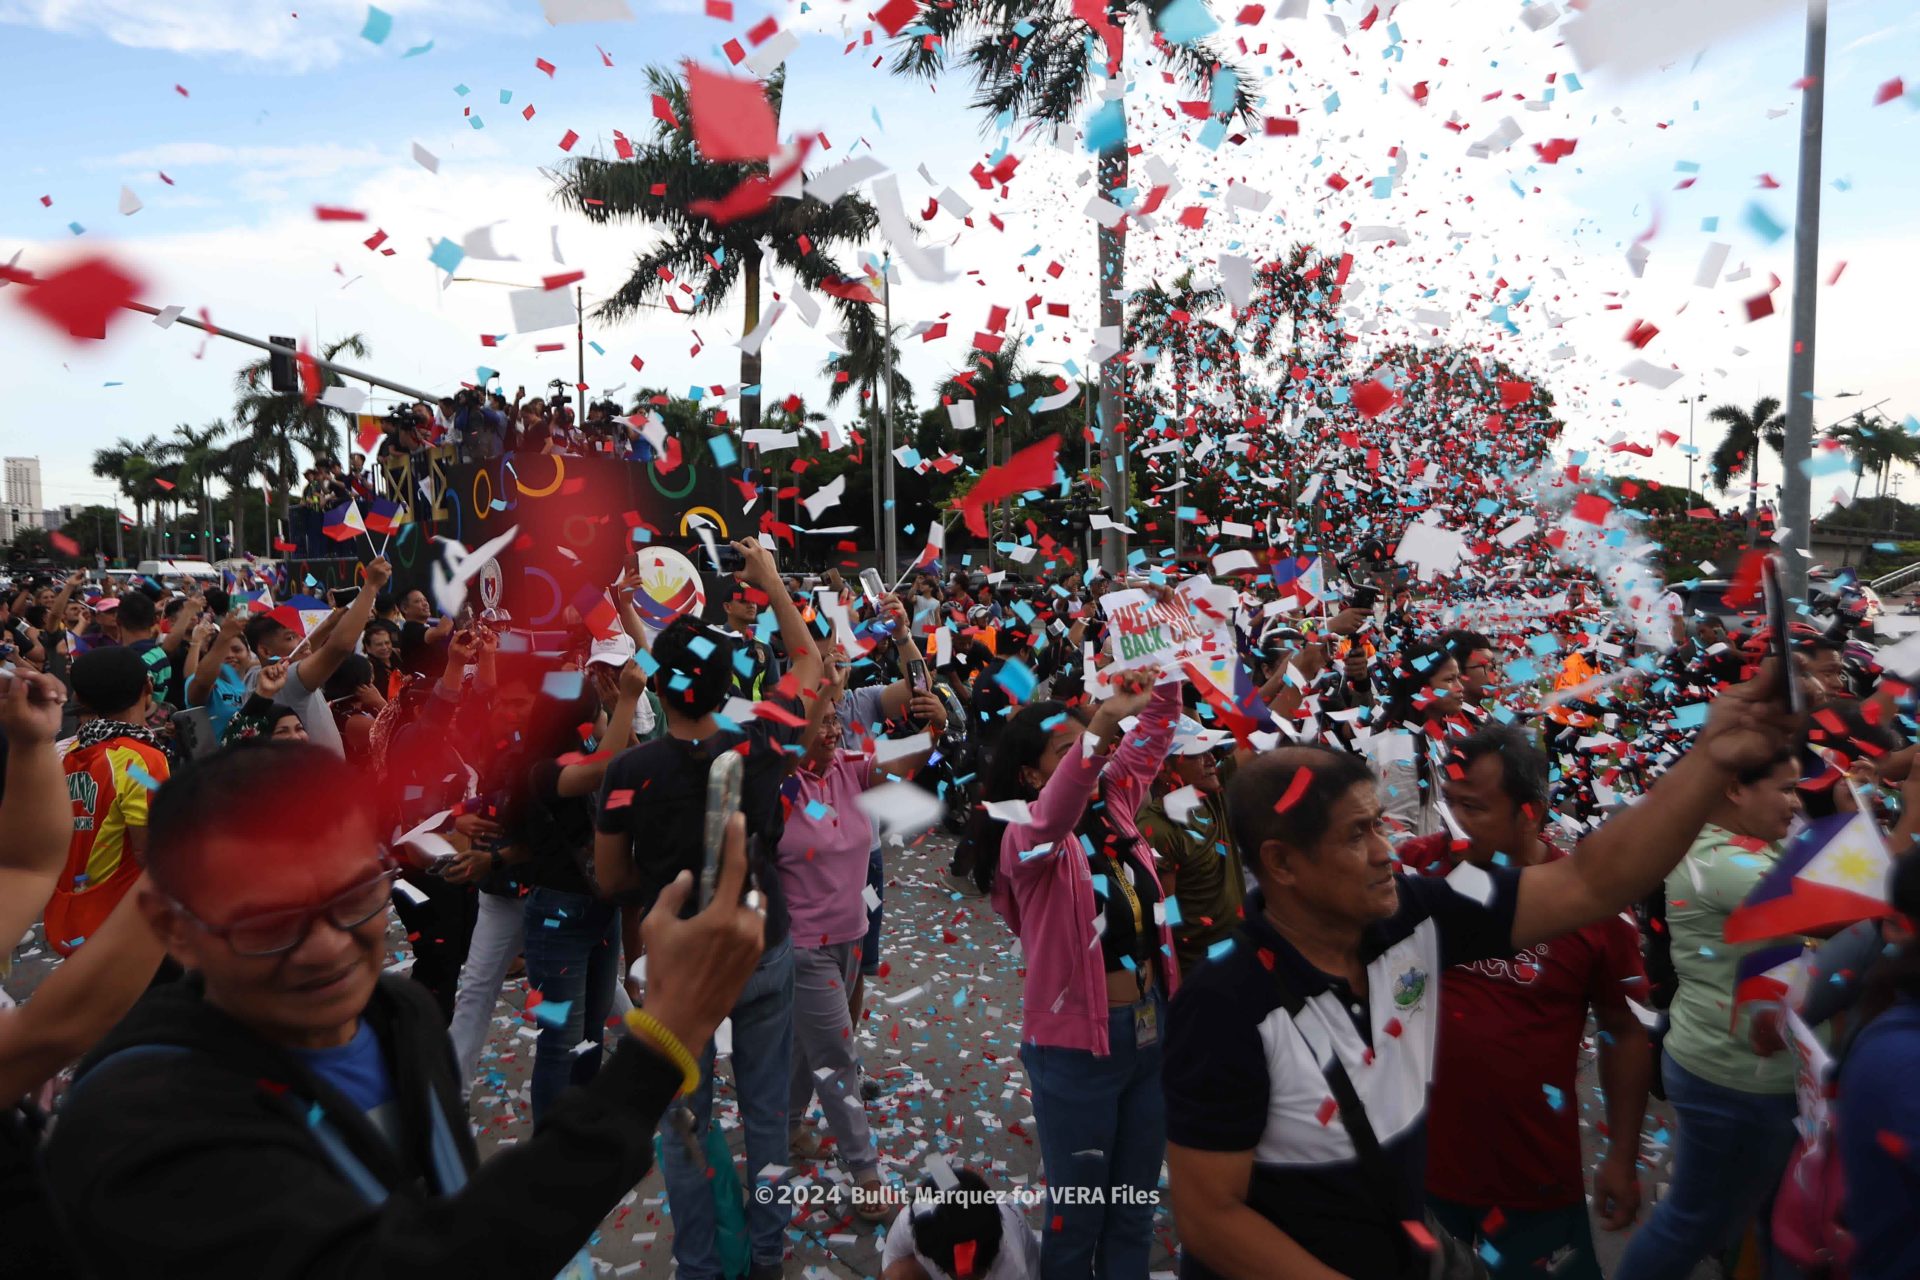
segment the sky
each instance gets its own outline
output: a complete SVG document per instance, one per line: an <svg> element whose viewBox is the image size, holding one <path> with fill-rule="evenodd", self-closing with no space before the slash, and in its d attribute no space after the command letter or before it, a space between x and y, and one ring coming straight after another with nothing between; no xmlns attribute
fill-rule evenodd
<svg viewBox="0 0 1920 1280"><path fill-rule="evenodd" d="M914 218L948 187L959 199L921 222L920 243L945 249L943 279L911 250L896 255L895 323L947 320L947 337L904 344L923 407L997 304L1010 307L1031 362L1067 373L1091 369L1095 322L1091 160L1076 129L1050 137L982 117L958 74L929 84L888 75L866 3L735 1L730 20L710 16L703 0L627 0L634 21L549 24L540 0L388 0L385 39L367 40L368 5L337 0L0 0L0 25L19 104L0 177L0 258L40 272L104 252L144 282L143 298L240 331L325 342L357 331L373 350L362 366L403 384L446 394L486 365L533 394L575 373L571 328L515 335L506 295L564 270L584 270L588 303L617 287L652 234L644 225L591 226L552 199L561 135L577 132L576 155L650 132L647 64L728 66L722 47L768 17L794 36L781 136L821 135L808 174L869 152L892 173ZM1584 15L1499 0L1403 0L1364 24L1372 0L1227 1L1212 13L1267 116L1296 116L1298 135L1208 140L1149 50L1130 51L1123 103L1141 194L1152 157L1178 179L1160 211L1129 234L1129 286L1274 255L1296 240L1355 256L1344 318L1365 351L1390 340L1445 340L1500 356L1552 388L1570 425L1565 444L1603 463L1610 441L1655 445L1655 457L1611 456L1658 480L1684 480L1688 456L1657 433L1687 434L1687 397L1740 402L1786 393L1804 10L1779 0L1689 0L1685 19L1647 21L1656 0L1591 0ZM1920 186L1920 15L1907 0L1844 0L1830 13L1814 420L1821 426L1876 400L1898 421L1920 410L1920 369L1907 353L1920 268L1909 226ZM129 315L98 343L49 332L19 306L17 286L0 290L0 348L8 352L0 452L40 456L47 504L111 500L88 466L97 447L227 416L246 349ZM585 379L596 393L737 384L741 314L735 303L697 320L653 309L618 325L589 321ZM835 334L831 307L812 328L791 308L765 338L765 394L822 400ZM427 253L487 225L500 262L468 257L449 280ZM1022 162L1004 192L979 188L968 170L1004 151ZM1662 389L1622 374L1636 359L1678 376ZM1716 241L1728 255L1709 288L1694 281ZM1880 86L1903 75L1916 91L1876 107ZM317 220L317 205L365 212L366 222ZM1702 457L1718 437L1702 415L1694 434ZM1624 336L1638 324L1660 331L1640 349ZM1819 476L1815 506L1848 479ZM1750 301L1765 294L1773 313L1750 320ZM378 228L391 255L362 244Z"/></svg>

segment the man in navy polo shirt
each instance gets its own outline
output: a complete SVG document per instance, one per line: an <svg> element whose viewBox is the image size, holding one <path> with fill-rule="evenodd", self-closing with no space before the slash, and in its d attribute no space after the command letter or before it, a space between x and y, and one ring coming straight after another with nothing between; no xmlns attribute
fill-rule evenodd
<svg viewBox="0 0 1920 1280"><path fill-rule="evenodd" d="M1357 757L1314 747L1291 747L1262 756L1240 770L1229 789L1229 815L1243 858L1260 883L1232 952L1200 968L1183 984L1170 1009L1164 1062L1170 1189L1184 1251L1181 1276L1424 1278L1431 1262L1423 1215L1427 1095L1440 1019L1440 974L1446 966L1511 954L1617 913L1657 884L1680 859L1735 771L1780 750L1794 729L1771 688L1755 681L1716 698L1701 737L1642 802L1622 811L1566 858L1523 868L1460 867L1445 881L1396 873L1371 772ZM1323 1065L1338 1057L1382 1150L1378 1169L1365 1168L1331 1095Z"/></svg>

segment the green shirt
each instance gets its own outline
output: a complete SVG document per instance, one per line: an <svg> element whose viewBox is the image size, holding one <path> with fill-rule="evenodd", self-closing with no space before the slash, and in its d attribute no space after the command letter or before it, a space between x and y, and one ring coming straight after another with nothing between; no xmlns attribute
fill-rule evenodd
<svg viewBox="0 0 1920 1280"><path fill-rule="evenodd" d="M1204 803L1189 814L1185 826L1171 822L1159 797L1140 808L1138 828L1151 846L1161 869L1172 871L1176 878L1172 896L1177 903L1180 918L1173 928L1176 955L1181 975L1191 974L1206 958L1208 949L1230 935L1239 923L1245 888L1240 858L1229 831L1223 792L1205 796Z"/></svg>
<svg viewBox="0 0 1920 1280"><path fill-rule="evenodd" d="M1747 1038L1752 1005L1744 1006L1737 1019L1732 1015L1736 965L1747 954L1772 944L1772 939L1733 945L1722 940L1725 921L1775 863L1782 849L1776 844L1765 845L1756 853L1742 837L1709 823L1699 833L1685 858L1668 874L1665 884L1672 959L1679 982L1670 1010L1670 1028L1664 1040L1665 1049L1684 1070L1722 1087L1758 1094L1793 1094L1795 1086L1795 1055L1784 1051L1763 1059L1754 1053Z"/></svg>

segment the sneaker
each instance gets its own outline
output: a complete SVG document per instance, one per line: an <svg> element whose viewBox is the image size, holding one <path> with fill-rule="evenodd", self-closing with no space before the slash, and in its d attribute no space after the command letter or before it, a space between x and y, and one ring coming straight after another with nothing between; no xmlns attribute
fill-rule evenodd
<svg viewBox="0 0 1920 1280"><path fill-rule="evenodd" d="M794 1158L810 1160L815 1158L820 1154L821 1144L817 1132L809 1125L795 1125L790 1128L790 1152Z"/></svg>

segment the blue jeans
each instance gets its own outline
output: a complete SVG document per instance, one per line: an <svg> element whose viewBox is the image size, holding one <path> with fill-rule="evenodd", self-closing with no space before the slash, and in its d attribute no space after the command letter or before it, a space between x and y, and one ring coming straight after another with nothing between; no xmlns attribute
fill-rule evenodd
<svg viewBox="0 0 1920 1280"><path fill-rule="evenodd" d="M1136 1189L1133 1203L1055 1203L1050 1199L1042 1235L1042 1280L1086 1280L1087 1275L1133 1280L1146 1276L1151 1245L1153 1202L1165 1153L1164 1101L1160 1082L1162 1043L1136 1046L1135 1005L1109 1007L1109 1054L1103 1057L1086 1050L1023 1044L1020 1053L1029 1074L1045 1173L1050 1192L1069 1187ZM1156 990L1147 996L1154 1009L1159 1036L1165 1036L1165 1002Z"/></svg>
<svg viewBox="0 0 1920 1280"><path fill-rule="evenodd" d="M788 1095L793 1047L794 960L790 942L785 940L764 954L731 1011L732 1059L737 1097L744 1131L747 1166L753 1177L769 1165L788 1165ZM676 1275L684 1280L718 1280L722 1273L715 1237L716 1223L712 1191L704 1164L694 1163L669 1114L661 1123L664 1174L672 1223ZM762 1204L748 1191L745 1215L754 1263L779 1263L784 1257L788 1208L774 1199ZM705 1133L711 1115L714 1048L710 1041L701 1051L700 1086L691 1099L698 1136Z"/></svg>
<svg viewBox="0 0 1920 1280"><path fill-rule="evenodd" d="M619 970L617 908L593 897L536 887L525 898L523 953L530 987L540 992L544 1002L568 1002L565 1018L551 1022L540 1018L531 1085L531 1105L535 1126L571 1081L574 1048L584 1040L601 1043Z"/></svg>
<svg viewBox="0 0 1920 1280"><path fill-rule="evenodd" d="M1773 1198L1795 1144L1795 1094L1757 1094L1723 1087L1690 1073L1668 1055L1662 1055L1662 1078L1677 1120L1671 1184L1645 1226L1633 1238L1616 1271L1619 1280L1686 1280L1699 1260L1718 1255ZM1759 1220L1763 1256L1771 1256L1762 1214Z"/></svg>

